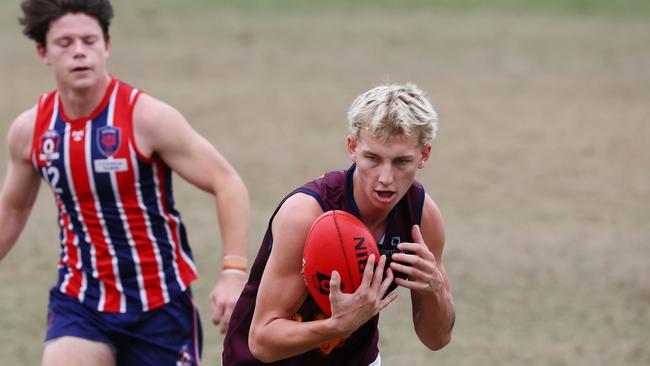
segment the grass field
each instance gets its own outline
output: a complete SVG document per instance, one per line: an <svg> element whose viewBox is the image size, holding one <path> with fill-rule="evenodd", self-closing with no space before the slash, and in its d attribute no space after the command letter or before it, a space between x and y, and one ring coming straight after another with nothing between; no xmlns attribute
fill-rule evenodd
<svg viewBox="0 0 650 366"><path fill-rule="evenodd" d="M357 93L382 82L414 81L427 91L440 116L440 132L429 164L419 177L444 214L447 230L445 261L459 310L453 343L438 352L429 352L418 342L410 322L410 304L407 291L382 314L380 347L385 365L650 365L650 152L650 4L646 1L453 1L393 0L351 2L247 1L217 0L115 2L117 16L112 30L111 73L173 105L236 166L248 185L252 202L250 257L255 255L271 211L287 191L325 171L349 165L344 149L345 111ZM32 365L40 363L48 289L54 282L58 243L53 201L44 184L29 222L18 243L0 265L0 365ZM49 69L39 63L32 44L19 33L17 0L0 3L0 164L3 174L6 158L5 135L11 120L34 103L39 94L54 87ZM210 197L176 179L177 202L187 224L200 275L194 289L204 320L204 362L217 365L223 339L209 323L207 296L217 276L219 239Z"/></svg>

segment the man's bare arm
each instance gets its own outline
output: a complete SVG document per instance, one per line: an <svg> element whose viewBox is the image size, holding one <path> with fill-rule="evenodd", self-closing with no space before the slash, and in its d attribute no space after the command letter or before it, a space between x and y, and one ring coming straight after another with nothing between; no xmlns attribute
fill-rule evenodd
<svg viewBox="0 0 650 366"><path fill-rule="evenodd" d="M29 158L36 114L36 107L21 114L12 124L7 135L7 144L9 151L9 157L4 181L0 195L0 245L0 260L6 255L16 242L26 223L38 193L40 178L32 166Z"/></svg>

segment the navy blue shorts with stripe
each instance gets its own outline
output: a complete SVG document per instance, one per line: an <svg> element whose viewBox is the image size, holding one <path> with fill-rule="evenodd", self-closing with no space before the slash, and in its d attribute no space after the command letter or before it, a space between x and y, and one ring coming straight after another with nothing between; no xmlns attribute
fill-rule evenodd
<svg viewBox="0 0 650 366"><path fill-rule="evenodd" d="M65 336L74 336L105 343L115 350L117 365L193 366L199 364L202 348L202 332L198 312L192 301L191 291L187 290L165 305L147 312L135 313L103 313L79 303L76 299L61 293L57 288L53 288L50 292L46 341Z"/></svg>

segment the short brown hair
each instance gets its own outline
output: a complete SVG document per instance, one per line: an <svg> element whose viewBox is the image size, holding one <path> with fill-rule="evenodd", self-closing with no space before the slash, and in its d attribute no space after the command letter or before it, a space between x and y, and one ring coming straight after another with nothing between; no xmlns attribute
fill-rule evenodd
<svg viewBox="0 0 650 366"><path fill-rule="evenodd" d="M45 46L46 36L52 22L69 13L82 13L95 18L102 29L105 39L109 40L109 28L114 12L109 0L22 0L20 5L23 13L23 17L19 18L19 22L23 27L23 33L29 38L33 40L42 46Z"/></svg>

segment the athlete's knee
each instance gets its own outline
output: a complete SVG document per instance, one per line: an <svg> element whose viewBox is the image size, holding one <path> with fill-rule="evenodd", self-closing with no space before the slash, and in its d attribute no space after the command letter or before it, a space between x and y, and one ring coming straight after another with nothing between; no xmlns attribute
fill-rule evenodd
<svg viewBox="0 0 650 366"><path fill-rule="evenodd" d="M115 366L115 356L112 347L106 343L70 336L64 336L46 341L42 362L42 366L79 366L83 365L94 366Z"/></svg>

